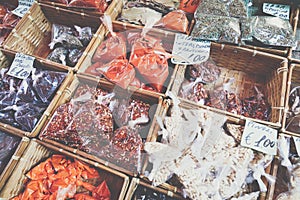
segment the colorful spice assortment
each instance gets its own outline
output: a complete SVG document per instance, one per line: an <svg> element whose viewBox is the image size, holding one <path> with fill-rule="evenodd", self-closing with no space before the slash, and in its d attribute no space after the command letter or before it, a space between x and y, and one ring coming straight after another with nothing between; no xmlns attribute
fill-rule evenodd
<svg viewBox="0 0 300 200"><path fill-rule="evenodd" d="M34 167L26 174L27 180L25 184L25 190L17 196L11 199L13 200L50 199L67 199L71 198L77 200L82 200L86 199L93 200L110 200L110 191L105 181L99 183L99 179L101 175L95 168L93 168L79 160L75 159L69 159L62 155L54 154L50 158Z"/></svg>
<svg viewBox="0 0 300 200"><path fill-rule="evenodd" d="M64 144L73 148L79 149L115 164L123 167L126 169L136 171L139 164L140 154L143 145L142 138L139 133L139 130L150 121L149 114L150 104L134 99L123 99L116 97L114 93L110 93L100 88L95 88L82 84L77 89L72 100L70 102L60 105L56 110L51 120L41 135L41 139L50 139Z"/></svg>
<svg viewBox="0 0 300 200"><path fill-rule="evenodd" d="M0 121L7 124L11 125L22 130L31 132L47 107L55 94L60 85L63 81L67 74L63 72L59 72L47 70L43 70L35 68L27 79L21 80L13 77L6 74L8 69L4 68L1 70L0 81L1 86L0 93L1 102L0 109Z"/></svg>

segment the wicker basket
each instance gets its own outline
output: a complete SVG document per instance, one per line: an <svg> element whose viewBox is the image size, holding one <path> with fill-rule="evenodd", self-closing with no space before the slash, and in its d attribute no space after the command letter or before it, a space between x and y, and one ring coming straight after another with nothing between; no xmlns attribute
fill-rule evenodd
<svg viewBox="0 0 300 200"><path fill-rule="evenodd" d="M169 194L179 196L181 196L181 199L184 192L181 184L176 176L175 177L171 177L167 182L160 185L159 184L159 188L163 189L169 192L166 194ZM166 99L162 105L162 109L159 115L163 121L166 116L170 116L170 112L173 105L172 100L168 99ZM201 106L196 104L188 101L187 100L179 99L180 100L179 107L184 109L193 110L206 110ZM147 174L149 173L152 168L152 163L149 162L149 160L146 160L143 166L144 166L140 178L151 185L151 183L146 175ZM160 126L156 121L155 124L152 130L154 132L150 135L152 135L151 142L160 142L160 140L161 136L159 136L157 132L161 130ZM228 115L229 116L224 116L224 120L227 122L243 126L245 125L245 120L238 118L233 117ZM273 165L269 165L264 171L268 174L274 175L272 169ZM266 192L261 192L258 199L261 200L265 200L268 193ZM269 184L267 180L263 178L263 181L265 185L269 188L273 187L271 186L273 185ZM207 109L207 112L211 112L222 115L223 114L210 109ZM130 195L129 191L127 195L127 196ZM151 188L156 188L152 186L151 186Z"/></svg>
<svg viewBox="0 0 300 200"><path fill-rule="evenodd" d="M4 169L0 175L0 192L3 187L5 183L8 179L12 173L15 167L23 153L29 143L30 140L26 137L23 137L24 133L23 135L22 132L15 132L8 129L9 128L0 127L0 131L13 136L18 136L16 137L20 138L20 141L17 148L12 156Z"/></svg>
<svg viewBox="0 0 300 200"><path fill-rule="evenodd" d="M289 96L292 89L297 86L300 86L300 78L299 80L300 74L300 64L291 64L289 70L289 74L287 84L286 96L284 113L283 115L283 119L282 132L292 135L299 136L299 133L295 133L290 131L287 131L286 128L288 124L287 119L290 108L289 107Z"/></svg>
<svg viewBox="0 0 300 200"><path fill-rule="evenodd" d="M42 60L36 59L34 65L35 68L46 69L61 72L67 72L66 76L64 80L60 86L52 100L37 123L36 124L33 130L30 132L23 131L10 125L3 123L0 122L0 127L2 127L6 130L17 133L18 134L29 137L33 137L37 136L42 126L43 125L52 109L57 102L61 94L64 89L69 83L70 80L73 76L73 72L61 67L61 66L56 65L52 65ZM0 49L0 63L2 63L1 68L5 67L9 67L16 53L16 52L8 50Z"/></svg>
<svg viewBox="0 0 300 200"><path fill-rule="evenodd" d="M4 187L0 194L1 198L10 198L19 194L23 187L23 183L25 179L25 174L38 163L44 160L53 154L61 154L66 156L72 158L78 159L91 165L95 167L100 173L101 179L106 181L111 191L111 199L118 200L124 199L125 193L127 189L129 182L129 177L121 173L115 171L97 163L73 154L48 144L42 142L35 139L32 139L29 144L23 155L20 159L13 173Z"/></svg>
<svg viewBox="0 0 300 200"><path fill-rule="evenodd" d="M269 122L251 118L252 120L279 128L281 125L284 106L284 101L286 89L286 84L288 69L288 62L286 58L266 53L235 46L212 43L210 54L211 59L221 68L221 73L219 78L214 83L210 84L212 88L215 86L221 85L226 82L231 78L235 78L231 86L231 92L235 93L240 99L250 97L255 95L254 86L257 86L265 96L272 108L271 119ZM177 73L171 89L175 95L179 94L182 82L185 80L185 76L186 66L181 66L177 71ZM202 106L203 108L207 108L228 115L238 118L244 119L244 116L234 114L207 106Z"/></svg>
<svg viewBox="0 0 300 200"><path fill-rule="evenodd" d="M164 198L170 199L181 200L186 199L181 196L163 188L157 187L152 186L151 183L145 181L137 178L132 178L131 182L126 195L125 200L133 200L137 199L136 194L138 191L145 190L147 191L147 195L148 193L153 194L154 192L157 196L159 195L163 195L166 197ZM143 194L145 194L145 191L144 192Z"/></svg>
<svg viewBox="0 0 300 200"><path fill-rule="evenodd" d="M79 74L83 74L87 76L96 77L93 75L85 73L85 71L88 67L92 65L92 61L91 60L95 52L100 44L105 40L108 33L106 28L102 27L97 32L98 37L93 44L93 45L84 59L79 68L78 71ZM151 95L159 95L164 96L165 92L169 91L170 89L171 84L173 81L175 77L175 72L177 71L178 67L178 66L171 64L169 64L169 75L167 79L164 84L165 90L162 94L158 92L135 87L133 86L129 86L128 89L133 90L137 90L143 92L149 93ZM173 43L175 37L175 33L169 32L163 30L155 29L151 29L147 34L147 35L160 39L165 42L164 43L165 47L168 48L168 51L171 51ZM127 25L123 23L117 21L113 21L113 28L114 32L126 32L124 33L133 32L141 32L141 30L138 26L132 25Z"/></svg>
<svg viewBox="0 0 300 200"><path fill-rule="evenodd" d="M114 92L116 95L121 97L131 95L133 99L137 99L150 104L152 110L149 114L151 120L147 127L140 133L143 140L148 141L151 139L150 133L152 133L153 123L155 117L160 111L162 98L159 96L152 96L148 94L135 91L127 91L120 88L104 80L99 80L84 76L79 74L75 75L73 80L69 87L66 88L58 102L50 114L39 136L40 139L48 143L79 155L90 159L122 172L128 174L132 176L136 176L137 171L126 169L123 167L100 158L96 156L78 149L72 148L56 141L48 139L42 137L43 133L52 119L53 114L58 106L70 101L79 84L87 84L91 86L99 87L107 91Z"/></svg>
<svg viewBox="0 0 300 200"><path fill-rule="evenodd" d="M40 4L35 2L32 6L30 10L26 13L20 22L15 28L5 41L3 45L4 48L20 52L27 54L32 55L40 59L43 59L53 65L60 65L66 68L69 68L61 64L45 59L48 56L51 51L48 45L51 41L51 37L52 25L56 23L72 27L75 25L82 27L88 26L97 31L101 23L99 18L95 16L90 16L62 9L58 7L53 7L48 5ZM85 55L92 46L92 40L82 54ZM84 56L81 57L74 68L74 69L78 68Z"/></svg>
<svg viewBox="0 0 300 200"><path fill-rule="evenodd" d="M83 13L89 15L97 16L99 17L103 15L104 13L101 12L96 10L95 8L87 8L81 7L83 8L75 7L69 7L64 4L60 3L52 2L48 0L38 0L39 3L50 5L54 7L58 7L72 11ZM107 14L111 14L111 11L115 9L119 9L121 8L123 4L122 1L112 0L112 1L108 7L105 12Z"/></svg>

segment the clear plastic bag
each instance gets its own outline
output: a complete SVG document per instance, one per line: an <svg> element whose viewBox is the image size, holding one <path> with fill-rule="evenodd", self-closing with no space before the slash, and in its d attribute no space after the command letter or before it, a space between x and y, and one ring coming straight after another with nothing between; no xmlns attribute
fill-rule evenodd
<svg viewBox="0 0 300 200"><path fill-rule="evenodd" d="M47 71L39 69L37 69L32 71L32 85L40 99L45 103L49 103L65 78L67 74L65 72Z"/></svg>
<svg viewBox="0 0 300 200"><path fill-rule="evenodd" d="M250 37L251 36L258 41L266 45L276 46L291 47L295 47L296 45L295 37L294 36L292 27L289 21L281 19L281 18L269 16L254 16L256 17L252 17L248 20L244 21L245 24L242 24L243 30L247 32L242 34L244 35L241 37L245 40L249 39Z"/></svg>
<svg viewBox="0 0 300 200"><path fill-rule="evenodd" d="M185 12L181 10L176 10L167 14L160 19L154 26L155 27L159 27L177 31L184 33L185 33L188 31L189 23L188 19L186 16Z"/></svg>
<svg viewBox="0 0 300 200"><path fill-rule="evenodd" d="M0 172L1 174L9 161L11 157L14 153L17 147L20 142L21 138L7 134L1 131L0 134Z"/></svg>
<svg viewBox="0 0 300 200"><path fill-rule="evenodd" d="M197 17L196 22L192 31L191 36L201 39L210 40L220 42L222 42L238 44L239 40L240 40L241 34L239 20L235 18L222 16L218 16L208 15L203 14L198 16Z"/></svg>
<svg viewBox="0 0 300 200"><path fill-rule="evenodd" d="M169 74L168 60L170 56L164 49L161 45L159 40L148 36L144 36L134 41L132 48L129 62L137 69L146 82L146 84L149 84L158 91L162 92L164 88L164 84Z"/></svg>
<svg viewBox="0 0 300 200"><path fill-rule="evenodd" d="M198 16L204 14L215 15L219 16L236 17L243 18L247 17L248 10L247 9L249 0L228 0L224 1L220 0L202 0L202 1L199 5L195 13L196 20Z"/></svg>

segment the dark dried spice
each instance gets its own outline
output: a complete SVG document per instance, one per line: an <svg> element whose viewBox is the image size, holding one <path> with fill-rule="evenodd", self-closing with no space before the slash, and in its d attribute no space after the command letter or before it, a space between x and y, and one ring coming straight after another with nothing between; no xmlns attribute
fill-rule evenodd
<svg viewBox="0 0 300 200"><path fill-rule="evenodd" d="M63 33L55 40L53 40L54 44L57 43L61 43L63 47L65 47L67 49L75 49L75 48L79 49L83 48L83 45L79 39L75 36L70 34L64 33Z"/></svg>
<svg viewBox="0 0 300 200"><path fill-rule="evenodd" d="M88 45L90 42L93 36L91 27L85 27L81 28L77 26L75 26L75 28L77 31L79 35L78 38L85 47L88 46Z"/></svg>
<svg viewBox="0 0 300 200"><path fill-rule="evenodd" d="M20 142L21 138L7 134L1 131L0 134L0 173L2 173L2 172L8 163L11 157L14 153L17 147Z"/></svg>
<svg viewBox="0 0 300 200"><path fill-rule="evenodd" d="M11 109L7 110L2 110L4 109L0 110L0 122L13 126L17 128L18 128L22 127L15 121L14 115L15 111Z"/></svg>
<svg viewBox="0 0 300 200"><path fill-rule="evenodd" d="M28 103L21 106L17 107L16 111L14 115L16 122L20 124L22 130L31 132L32 131L45 110L47 108L38 107L33 105L33 104Z"/></svg>
<svg viewBox="0 0 300 200"><path fill-rule="evenodd" d="M75 49L71 49L68 54L67 56L66 63L69 66L74 67L77 63L80 58L83 54L83 50Z"/></svg>
<svg viewBox="0 0 300 200"><path fill-rule="evenodd" d="M134 194L134 195L133 199L138 200L172 200L175 198L171 197L170 197L157 191L141 186L139 186L136 190Z"/></svg>
<svg viewBox="0 0 300 200"><path fill-rule="evenodd" d="M37 98L37 97L34 90L33 91L32 85L30 79L25 79L27 80L23 80L21 85L16 95L15 105L21 105L26 103L31 102L34 104L38 104L42 103L40 102L41 100Z"/></svg>
<svg viewBox="0 0 300 200"><path fill-rule="evenodd" d="M117 99L114 105L113 110L113 117L116 124L121 127L121 126L127 125L131 114L129 108L128 110L129 104L128 100L124 99Z"/></svg>
<svg viewBox="0 0 300 200"><path fill-rule="evenodd" d="M62 47L58 47L56 48L48 55L46 59L50 60L54 62L63 64L64 66L66 63L66 58L68 54L68 50L66 48Z"/></svg>
<svg viewBox="0 0 300 200"><path fill-rule="evenodd" d="M181 88L179 95L181 97L201 104L202 105L207 104L207 101L209 101L209 95L208 91L204 88L204 84L201 82L191 82L187 80L183 82Z"/></svg>
<svg viewBox="0 0 300 200"><path fill-rule="evenodd" d="M50 102L55 93L63 81L67 74L64 72L48 71L37 69L32 73L32 81L33 81L32 85L35 90L42 101L46 103L46 102Z"/></svg>

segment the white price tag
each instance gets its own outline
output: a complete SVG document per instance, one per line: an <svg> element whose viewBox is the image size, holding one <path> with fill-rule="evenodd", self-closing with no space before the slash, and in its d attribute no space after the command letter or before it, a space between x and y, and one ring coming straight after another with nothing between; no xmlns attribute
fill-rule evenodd
<svg viewBox="0 0 300 200"><path fill-rule="evenodd" d="M272 155L276 155L277 151L277 130L271 128L265 125L260 124L252 121L250 120L246 120L245 128L242 136L241 145L245 147L248 147L267 154Z"/></svg>
<svg viewBox="0 0 300 200"><path fill-rule="evenodd" d="M194 38L190 36L183 34L176 33L175 37L175 41L174 41L172 54L173 58L171 59L172 63L177 64L198 64L204 62L209 59L210 53L210 47L211 43L210 41L202 40L197 40Z"/></svg>
<svg viewBox="0 0 300 200"><path fill-rule="evenodd" d="M33 68L33 63L35 59L34 57L20 53L16 53L15 57L8 72L7 73L8 75L21 79L26 79L30 74Z"/></svg>
<svg viewBox="0 0 300 200"><path fill-rule="evenodd" d="M18 0L19 3L17 8L16 9L12 11L12 13L20 17L23 17L27 12L30 8L34 2L34 0Z"/></svg>
<svg viewBox="0 0 300 200"><path fill-rule="evenodd" d="M264 3L263 6L263 11L264 13L272 15L280 18L289 20L290 8L290 6L288 5L274 4L268 3Z"/></svg>
<svg viewBox="0 0 300 200"><path fill-rule="evenodd" d="M293 138L296 148L296 152L297 150L298 155L300 155L300 138L298 137L293 136Z"/></svg>

